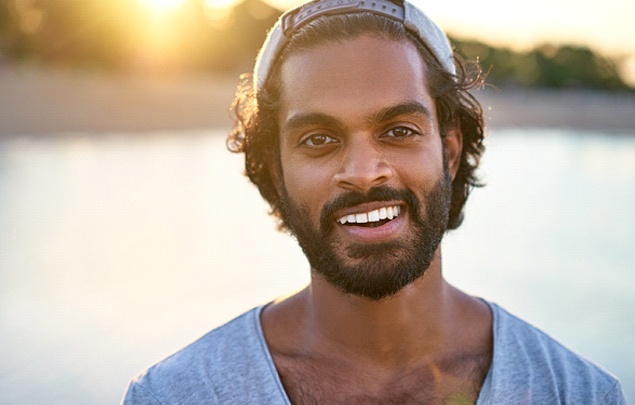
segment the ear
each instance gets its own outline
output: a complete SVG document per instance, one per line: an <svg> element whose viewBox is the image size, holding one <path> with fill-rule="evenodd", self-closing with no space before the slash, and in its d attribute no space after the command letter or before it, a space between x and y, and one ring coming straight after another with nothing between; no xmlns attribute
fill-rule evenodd
<svg viewBox="0 0 635 405"><path fill-rule="evenodd" d="M463 140L462 132L459 124L457 123L448 131L443 139L444 147L446 151L448 168L450 174L453 180L454 180L459 169L461 160Z"/></svg>

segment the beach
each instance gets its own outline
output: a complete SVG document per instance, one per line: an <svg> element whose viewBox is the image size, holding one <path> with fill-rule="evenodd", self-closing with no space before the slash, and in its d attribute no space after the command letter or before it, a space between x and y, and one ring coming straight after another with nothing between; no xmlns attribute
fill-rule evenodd
<svg viewBox="0 0 635 405"><path fill-rule="evenodd" d="M228 128L231 124L229 108L240 74L213 75L209 74L160 76L149 74L120 74L9 66L0 67L0 135L73 133L140 132L163 130L185 130L211 128ZM503 128L564 128L622 133L635 133L635 94L601 92L584 90L543 90L516 88L497 88L489 86L475 92L485 110L489 129L493 131Z"/></svg>

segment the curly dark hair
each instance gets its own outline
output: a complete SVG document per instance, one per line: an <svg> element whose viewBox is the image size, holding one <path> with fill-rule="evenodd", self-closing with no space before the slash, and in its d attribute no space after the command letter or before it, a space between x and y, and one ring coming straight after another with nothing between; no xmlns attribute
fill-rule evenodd
<svg viewBox="0 0 635 405"><path fill-rule="evenodd" d="M288 229L281 215L281 198L274 184L274 176L281 173L279 153L279 129L277 123L280 95L280 67L289 56L329 42L339 42L364 36L397 41L408 41L415 45L427 66L427 82L428 90L435 101L441 137L458 124L463 134L463 147L458 171L452 185L452 196L447 229L456 229L463 221L463 207L472 188L481 185L476 174L480 158L484 150L484 124L482 107L469 90L483 85L483 75L478 63L467 64L455 55L456 75L452 75L442 67L423 43L400 23L389 18L368 13L319 17L296 31L278 59L263 89L256 90L250 75L243 75L231 108L235 116L234 127L227 139L227 148L233 152L245 152L246 175L258 188L262 196L272 206L271 214L277 219L280 229Z"/></svg>

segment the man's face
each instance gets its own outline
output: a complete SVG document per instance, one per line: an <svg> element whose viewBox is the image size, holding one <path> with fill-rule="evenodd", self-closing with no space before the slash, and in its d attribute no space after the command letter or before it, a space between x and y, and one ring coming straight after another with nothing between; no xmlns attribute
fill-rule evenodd
<svg viewBox="0 0 635 405"><path fill-rule="evenodd" d="M433 259L447 224L452 176L444 159L444 146L438 131L435 106L426 88L424 63L412 44L364 37L330 44L291 56L281 67L282 102L279 115L281 176L279 186L283 204L282 215L299 242L315 271L343 291L376 300L392 295L422 275ZM461 141L451 135L447 158L453 162Z"/></svg>

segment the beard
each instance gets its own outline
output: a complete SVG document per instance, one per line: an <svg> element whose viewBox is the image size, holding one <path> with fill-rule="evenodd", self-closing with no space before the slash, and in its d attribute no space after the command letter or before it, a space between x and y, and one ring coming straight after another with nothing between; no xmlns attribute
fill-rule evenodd
<svg viewBox="0 0 635 405"><path fill-rule="evenodd" d="M400 190L385 186L375 187L365 194L352 191L341 195L326 204L321 212L319 229L311 225L308 207L296 204L289 198L286 188L283 188L281 198L281 216L287 227L296 238L312 268L340 291L376 301L392 296L411 283L424 275L431 263L447 227L451 196L451 179L446 167L444 173L432 189L425 194L423 205L412 191L406 189ZM339 210L370 202L395 200L406 202L411 228L407 236L388 242L371 244L367 243L345 244L334 236L336 223L332 216Z"/></svg>

